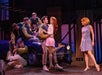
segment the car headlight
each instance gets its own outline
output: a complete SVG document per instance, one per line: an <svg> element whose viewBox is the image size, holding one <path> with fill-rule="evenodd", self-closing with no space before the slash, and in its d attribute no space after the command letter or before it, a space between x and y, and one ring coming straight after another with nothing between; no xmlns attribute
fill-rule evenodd
<svg viewBox="0 0 102 75"><path fill-rule="evenodd" d="M70 45L67 45L67 50L70 50Z"/></svg>

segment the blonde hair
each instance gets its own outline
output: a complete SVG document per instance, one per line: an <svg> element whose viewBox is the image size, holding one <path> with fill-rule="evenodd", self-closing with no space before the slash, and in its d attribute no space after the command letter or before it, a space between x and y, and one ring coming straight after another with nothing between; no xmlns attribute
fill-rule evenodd
<svg viewBox="0 0 102 75"><path fill-rule="evenodd" d="M90 24L90 22L89 18L85 17L84 16L81 20L81 22L85 22L86 24Z"/></svg>

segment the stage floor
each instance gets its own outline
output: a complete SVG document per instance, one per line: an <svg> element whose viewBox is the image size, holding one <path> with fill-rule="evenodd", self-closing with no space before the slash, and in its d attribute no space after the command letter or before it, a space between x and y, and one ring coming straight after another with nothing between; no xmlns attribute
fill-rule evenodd
<svg viewBox="0 0 102 75"><path fill-rule="evenodd" d="M64 66L64 70L52 70L48 72L43 71L41 67L25 67L22 69L13 69L6 72L6 75L58 75L56 74L63 75L102 75L102 71L98 72L96 71L95 67L90 67L90 69L89 70L85 72L83 71L84 67L85 66L78 66L66 65L64 64L63 68ZM102 70L102 66L101 64L101 68Z"/></svg>

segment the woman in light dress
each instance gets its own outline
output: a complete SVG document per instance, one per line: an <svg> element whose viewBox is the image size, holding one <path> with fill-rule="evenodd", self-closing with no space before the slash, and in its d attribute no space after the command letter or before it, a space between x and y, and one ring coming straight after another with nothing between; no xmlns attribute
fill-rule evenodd
<svg viewBox="0 0 102 75"><path fill-rule="evenodd" d="M81 50L84 54L86 67L84 70L85 71L87 71L89 68L88 59L89 57L88 56L92 57L90 58L92 59L97 71L100 71L100 67L99 66L96 62L94 55L92 53L93 48L94 44L94 32L92 26L89 24L90 22L89 18L85 17L84 16L81 20L82 25L83 25L82 29L82 33L81 44L80 46ZM91 38L90 33L92 36L92 41Z"/></svg>

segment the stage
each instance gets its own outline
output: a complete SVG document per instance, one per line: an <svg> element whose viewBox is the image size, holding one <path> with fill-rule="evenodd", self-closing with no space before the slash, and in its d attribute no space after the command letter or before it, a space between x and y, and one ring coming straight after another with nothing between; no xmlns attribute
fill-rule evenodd
<svg viewBox="0 0 102 75"><path fill-rule="evenodd" d="M14 28L12 26L13 23L17 23L18 27L17 31L15 34L17 38L16 40L17 42L18 37L22 38L23 39L25 37L23 31L23 25L24 27L26 23L24 20L25 17L28 17L29 19L28 21L32 19L34 15L34 14L31 13L36 13L36 17L27 25L32 25L26 28L29 28L27 31L28 33L30 32L31 34L34 33L35 36L35 31L37 32L41 24L39 24L38 19L39 21L41 20L43 16L48 16L48 23L45 25L50 24L50 18L52 16L56 17L58 24L56 23L58 26L56 27L57 31L54 37L56 44L60 43L65 44L65 47L63 49L59 50L57 54L61 54L62 55L58 55L58 62L63 62L61 65L65 69L61 70L52 70L48 72L46 72L42 70L42 66L37 67L33 66L28 66L21 69L8 69L10 70L6 71L6 75L58 75L56 74L63 75L102 75L102 71L98 72L97 72L95 67L91 66L89 70L85 72L83 71L85 67L84 57L82 52L81 51L80 47L82 34L81 30L83 26L81 25L83 25L81 21L82 17L86 17L90 19L90 24L87 25L92 25L94 33L94 41L92 38L92 42L94 42L93 53L97 63L100 64L100 68L102 69L102 0L58 0L0 0L0 59L6 60L8 49L9 51L9 42L11 38L11 32L14 32ZM24 42L28 47L29 53L28 51L27 57L28 59L28 55L30 60L30 55L32 55L35 56L31 59L34 59L34 65L41 64L41 58L42 58L41 54L43 53L41 44L32 42L32 40L30 43L25 42L26 38L24 41ZM89 57L89 65L94 63L91 61ZM36 24L38 28L35 27L34 29L33 24L35 25ZM70 66L68 63L68 62L72 64ZM63 61L61 60L59 60L63 58L64 58ZM69 46L69 49L67 49L67 46ZM53 27L54 31L56 30ZM32 22L34 21L35 23ZM7 66L7 61L6 64ZM1 67L0 69L1 71Z"/></svg>
<svg viewBox="0 0 102 75"><path fill-rule="evenodd" d="M48 72L43 71L41 67L27 67L20 69L13 69L6 72L6 75L58 75L56 74L63 75L102 75L102 71L98 72L96 71L95 67L90 67L90 69L89 70L85 72L83 71L84 67L84 66L79 65L81 66L78 65L78 66L66 64L64 64L63 68L64 66L64 70L55 70L57 69L53 70L52 70ZM102 67L102 65L100 66ZM102 68L101 68L101 69L102 69Z"/></svg>

